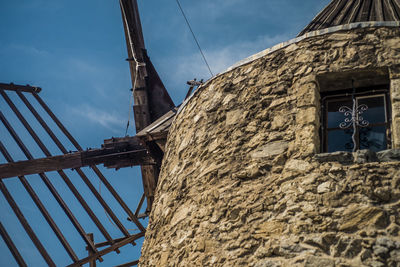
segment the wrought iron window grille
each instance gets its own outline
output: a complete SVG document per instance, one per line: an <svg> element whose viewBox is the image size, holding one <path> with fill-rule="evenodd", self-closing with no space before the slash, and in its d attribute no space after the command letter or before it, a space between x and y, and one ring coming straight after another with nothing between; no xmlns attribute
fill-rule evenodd
<svg viewBox="0 0 400 267"><path fill-rule="evenodd" d="M321 93L321 108L322 112L321 121L321 152L348 151L356 151L362 149L369 149L377 151L390 148L390 116L389 93L388 86L381 86L370 88L354 88L354 81L351 90L344 90L332 92L325 92ZM368 102L372 103L372 110L368 104L362 102ZM379 136L379 140L370 136ZM379 104L379 114L376 113ZM369 122L368 117L374 118ZM375 119L380 115L380 120Z"/></svg>

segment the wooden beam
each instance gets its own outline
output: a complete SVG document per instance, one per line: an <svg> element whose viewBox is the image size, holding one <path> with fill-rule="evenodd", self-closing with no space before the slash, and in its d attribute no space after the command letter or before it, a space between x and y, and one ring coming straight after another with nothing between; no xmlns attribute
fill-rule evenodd
<svg viewBox="0 0 400 267"><path fill-rule="evenodd" d="M0 165L0 179L47 172L67 169L71 169L94 165L103 164L107 167L110 166L114 166L121 167L122 163L117 165L117 162L122 161L124 166L133 166L145 164L152 164L154 163L147 153L147 149L131 150L121 152L111 149L96 149L81 152L77 152L63 155L31 160L21 161L10 163Z"/></svg>
<svg viewBox="0 0 400 267"><path fill-rule="evenodd" d="M60 156L56 156L47 158L43 158L32 160L21 161L4 164L0 165L0 179L21 176L59 170L66 169L81 167L82 165L81 157L81 153L77 153L69 154Z"/></svg>
<svg viewBox="0 0 400 267"><path fill-rule="evenodd" d="M126 238L119 242L115 243L109 247L100 251L96 253L77 262L67 266L68 267L76 266L81 266L89 262L114 250L121 247L133 242L138 239L144 236L146 232L143 232L136 234Z"/></svg>
<svg viewBox="0 0 400 267"><path fill-rule="evenodd" d="M11 83L10 84L0 83L0 89L13 91L24 92L34 93L38 93L42 90L40 87L36 87L28 85L18 85Z"/></svg>

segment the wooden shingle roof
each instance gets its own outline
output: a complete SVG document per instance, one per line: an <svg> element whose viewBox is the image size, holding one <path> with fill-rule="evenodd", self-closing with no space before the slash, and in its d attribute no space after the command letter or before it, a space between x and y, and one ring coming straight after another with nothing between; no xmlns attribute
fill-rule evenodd
<svg viewBox="0 0 400 267"><path fill-rule="evenodd" d="M332 0L328 6L324 9L297 35L300 36L308 32L314 31L336 26L358 22L377 21L400 21L400 0Z"/></svg>

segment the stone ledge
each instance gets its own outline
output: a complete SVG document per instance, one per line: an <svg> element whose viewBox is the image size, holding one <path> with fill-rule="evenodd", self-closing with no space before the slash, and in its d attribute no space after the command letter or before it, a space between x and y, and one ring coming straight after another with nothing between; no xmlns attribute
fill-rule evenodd
<svg viewBox="0 0 400 267"><path fill-rule="evenodd" d="M389 162L400 161L400 149L388 149L390 150L385 150L378 152L367 150L360 150L356 152L350 152L340 151L329 153L324 153L316 154L314 157L315 160L321 163L326 162L338 162L344 164L362 163L373 162Z"/></svg>

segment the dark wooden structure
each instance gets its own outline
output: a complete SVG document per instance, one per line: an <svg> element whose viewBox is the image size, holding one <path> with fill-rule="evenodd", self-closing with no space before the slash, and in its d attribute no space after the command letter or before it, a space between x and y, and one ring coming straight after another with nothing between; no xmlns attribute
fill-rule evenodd
<svg viewBox="0 0 400 267"><path fill-rule="evenodd" d="M297 35L300 36L308 32L319 30L335 26L353 23L356 22L379 21L400 21L400 0L332 0L330 4L324 9Z"/></svg>
<svg viewBox="0 0 400 267"><path fill-rule="evenodd" d="M157 73L146 51L142 31L139 13L136 0L120 0L121 9L126 39L129 63L132 80L132 87L134 99L134 113L136 132L139 132L154 122L162 116L174 108L175 106ZM154 140L151 140L144 135L139 136L144 142L151 156L155 159L156 163L151 165L141 164L142 179L147 202L147 209L150 211L154 197L154 193L156 186L163 152ZM159 142L165 142L168 129L164 130L164 140L159 139Z"/></svg>
<svg viewBox="0 0 400 267"><path fill-rule="evenodd" d="M119 169L118 168L142 165L154 165L155 161L148 155L147 149L139 144L137 138L133 137L134 138L114 138L110 140L105 140L105 145L100 149L93 149L69 153L64 155L48 157L23 161L13 162L6 164L0 164L0 179L14 177L22 175L27 175L67 169L72 169L95 165L102 164L106 167ZM2 121L5 120L4 115L0 113L0 117Z"/></svg>
<svg viewBox="0 0 400 267"><path fill-rule="evenodd" d="M120 4L127 46L129 67L131 71L134 103L133 110L137 135L106 139L100 148L83 150L74 138L40 97L41 88L27 85L4 84L0 82L0 95L45 156L40 158L34 158L33 154L5 115L0 110L0 121L26 158L26 160L15 161L6 145L0 139L0 152L8 163L0 164L0 190L28 235L48 266L56 265L25 217L4 182L5 179L18 179L22 184L72 261L69 266L80 266L86 263L95 266L96 260L103 261L102 256L113 251L119 253L119 248L128 244L135 245L135 241L145 235L145 228L138 220L147 216L151 209L169 129L177 110L148 56L145 48L138 9L136 0L120 0ZM85 244L89 257L79 258L67 240L42 201L31 186L27 175L38 175L66 215ZM132 166L141 166L143 188L144 192L134 213L127 205L96 165L117 169ZM52 183L47 173L56 173L63 181L106 241L95 244L93 234L87 232ZM85 184L106 213L108 217L121 233L123 237L113 238L72 181L65 170L73 170ZM139 232L132 235L115 214L113 210L92 183L83 167L90 167L91 171L102 183L126 214L129 220L135 224ZM15 94L50 138L53 144L46 144L14 102L10 94ZM0 234L20 267L27 265L4 226L0 222ZM64 136L60 139L36 108L40 106L52 120ZM68 151L61 140L67 140L75 147L76 151ZM48 145L57 147L63 155L52 155ZM139 261L133 261L120 266L135 266ZM147 199L146 211L140 215L145 199ZM29 101L33 97L36 103Z"/></svg>
<svg viewBox="0 0 400 267"><path fill-rule="evenodd" d="M3 137L0 141L0 152L8 163L0 165L0 190L27 234L46 262L50 266L57 266L43 245L19 207L14 197L4 182L5 179L18 179L46 221L72 261L71 266L77 266L97 260L103 261L102 256L113 251L119 253L119 248L130 243L135 245L134 241L144 236L145 228L138 219L146 216L139 213L143 202L143 196L136 210L132 211L96 165L103 164L111 169L143 164L154 165L155 161L150 157L148 151L137 137L114 138L106 140L100 149L83 150L82 148L41 98L38 94L41 88L8 84L0 84L0 95L9 108L14 114L44 155L44 158L34 158L32 153L17 131L4 114L0 110L0 121L27 160L14 162L12 154L3 142ZM86 244L89 256L80 260L73 248L69 243L46 207L46 203L38 195L29 182L31 174L38 175L74 227L77 233ZM52 182L52 180L46 173L54 171L62 180L106 241L96 244L90 236L84 229L77 218ZM114 239L87 202L86 198L74 184L65 169L73 169L86 186L112 222L121 231L122 237ZM81 168L89 165L91 174L96 176L106 188L127 216L136 226L139 232L131 235L111 207L92 183L86 170ZM45 144L44 138L32 127L30 122L13 101L15 94L50 138L52 144ZM25 262L4 226L0 223L0 233L15 259L20 266L26 266ZM63 138L58 137L50 125L39 112L36 106L40 106L64 136ZM66 146L61 140L65 139L69 141L77 151L73 152L67 151ZM49 150L49 146L56 146L63 155L53 156ZM36 103L32 103L27 96L34 98Z"/></svg>

